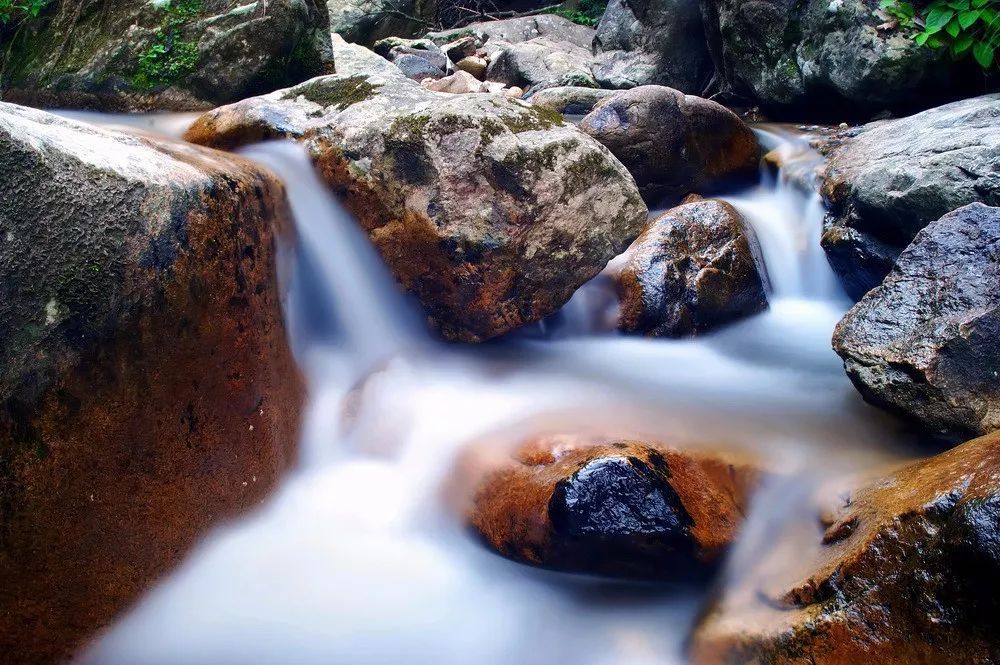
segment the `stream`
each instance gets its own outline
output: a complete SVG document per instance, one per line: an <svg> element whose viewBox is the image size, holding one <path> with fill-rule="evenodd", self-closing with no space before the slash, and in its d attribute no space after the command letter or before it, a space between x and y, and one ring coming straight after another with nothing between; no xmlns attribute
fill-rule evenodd
<svg viewBox="0 0 1000 665"><path fill-rule="evenodd" d="M260 144L242 152L277 173L286 183L297 226L297 244L281 256L290 279L286 313L292 346L309 386L310 400L303 427L299 466L261 510L209 533L183 564L91 645L81 662L105 665L267 663L541 664L646 665L683 662L683 642L705 599L706 590L679 585L632 583L537 570L504 560L479 545L463 528L450 487L457 453L472 442L503 447L534 433L595 431L662 440L680 446L723 444L752 450L799 478L845 471L913 453L914 440L898 423L861 402L830 346L831 331L850 303L840 291L818 243L824 210L819 195L803 184L822 160L795 129L771 126L756 129L764 148L781 150L786 166L775 175L765 169L757 186L722 196L744 213L759 238L772 290L768 312L692 341L625 337L609 329L615 306L605 274L580 289L561 312L509 338L474 347L443 344L428 333L415 304L402 294L351 216L322 185L300 146L287 143ZM76 119L177 135L191 118L74 114ZM745 529L752 532L794 500L796 488L786 485L766 489Z"/></svg>

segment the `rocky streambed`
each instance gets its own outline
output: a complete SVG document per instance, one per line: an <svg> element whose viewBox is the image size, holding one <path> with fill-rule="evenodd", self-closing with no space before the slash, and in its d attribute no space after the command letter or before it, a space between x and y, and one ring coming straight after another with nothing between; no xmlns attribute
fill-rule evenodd
<svg viewBox="0 0 1000 665"><path fill-rule="evenodd" d="M577 663L993 662L999 659L1000 473L997 469L998 283L1000 279L1000 94L979 94L966 66L916 46L870 2L611 2L595 30L550 14L424 30L441 16L423 5L263 2L238 7L208 1L153 4L54 3L35 20L0 29L0 174L0 590L0 650L11 662L160 663L292 662ZM112 110L183 109L190 117L51 113L7 102ZM838 127L748 123L758 113L812 120L872 118Z"/></svg>

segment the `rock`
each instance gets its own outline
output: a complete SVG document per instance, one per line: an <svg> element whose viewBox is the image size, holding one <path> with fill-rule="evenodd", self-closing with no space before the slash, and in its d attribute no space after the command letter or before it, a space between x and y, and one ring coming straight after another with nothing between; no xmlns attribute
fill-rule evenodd
<svg viewBox="0 0 1000 665"><path fill-rule="evenodd" d="M859 298L882 281L900 252L925 225L958 207L977 202L1000 206L1000 95L990 95L941 106L904 119L876 122L857 130L856 136L840 142L831 150L821 189L832 208L822 241L831 263L853 297Z"/></svg>
<svg viewBox="0 0 1000 665"><path fill-rule="evenodd" d="M595 34L595 29L580 25L562 17L549 14L475 23L458 29L428 33L425 37L439 44L450 43L465 37L473 37L480 46L489 41L501 41L513 44L525 42L539 38L545 38L551 41L568 43L583 49L590 50Z"/></svg>
<svg viewBox="0 0 1000 665"><path fill-rule="evenodd" d="M456 62L457 69L467 72L472 75L478 80L482 80L485 76L488 63L484 58L473 56L468 56Z"/></svg>
<svg viewBox="0 0 1000 665"><path fill-rule="evenodd" d="M453 74L442 78L438 80L433 80L422 84L426 89L437 92L442 92L454 94L465 94L470 93L489 92L484 88L483 83L467 72L461 70Z"/></svg>
<svg viewBox="0 0 1000 665"><path fill-rule="evenodd" d="M531 103L536 106L565 114L583 115L590 112L596 104L616 94L615 91L587 87L571 86L561 86L540 90L530 97Z"/></svg>
<svg viewBox="0 0 1000 665"><path fill-rule="evenodd" d="M992 663L1000 659L1000 644L996 640L1000 592L1000 435L995 433L873 479L842 479L825 485L804 500L791 497L786 505L796 518L772 526L760 551L734 552L738 566L731 570L690 641L690 657L695 664L812 662L821 665L847 663Z"/></svg>
<svg viewBox="0 0 1000 665"><path fill-rule="evenodd" d="M303 387L285 338L275 260L279 235L291 227L281 182L246 160L185 144L97 129L31 109L0 103L0 175L5 185L0 204L0 513L0 651L9 662L60 662L171 569L210 527L258 505L294 460Z"/></svg>
<svg viewBox="0 0 1000 665"><path fill-rule="evenodd" d="M318 78L297 87L223 107L202 116L187 134L196 143L229 147L264 138L291 137L305 142L322 177L356 215L402 286L420 300L433 327L449 340L478 341L501 335L556 311L578 287L596 274L640 232L647 212L630 176L606 149L554 114L501 95L440 95L382 67L388 63L366 50L334 40L338 75Z"/></svg>
<svg viewBox="0 0 1000 665"><path fill-rule="evenodd" d="M602 87L623 88L654 84L675 88L689 94L702 94L711 80L714 70L705 35L699 4L688 0L611 0L597 28L593 46L599 58L593 68L594 76Z"/></svg>
<svg viewBox="0 0 1000 665"><path fill-rule="evenodd" d="M164 7L144 0L128 0L111 5L97 0L81 0L70 7L68 2L53 3L36 19L26 22L16 32L0 34L0 88L3 100L47 107L92 108L100 110L182 110L205 109L319 75L327 66L312 39L311 31L314 19L305 0L275 0L228 9L209 3L180 0Z"/></svg>
<svg viewBox="0 0 1000 665"><path fill-rule="evenodd" d="M433 20L434 3L424 3L417 0L326 0L325 4L327 13L329 32L340 35L346 41L363 44L373 44L384 38L417 35L426 20Z"/></svg>
<svg viewBox="0 0 1000 665"><path fill-rule="evenodd" d="M451 61L457 63L465 58L476 56L478 48L477 39L472 36L465 36L445 44L441 47Z"/></svg>
<svg viewBox="0 0 1000 665"><path fill-rule="evenodd" d="M425 39L415 40L392 37L377 41L372 50L392 62L409 78L416 81L420 81L426 78L432 78L436 79L444 77L451 68L451 64L445 53L433 42Z"/></svg>
<svg viewBox="0 0 1000 665"><path fill-rule="evenodd" d="M465 506L465 520L486 545L503 556L527 564L565 571L689 582L704 575L716 565L738 531L751 496L763 476L753 462L738 455L679 449L658 443L578 435L558 435L530 439L508 456L497 457L476 446L460 461L457 475L472 486L454 493L471 497Z"/></svg>
<svg viewBox="0 0 1000 665"><path fill-rule="evenodd" d="M974 203L948 214L925 228L901 255L886 281L864 297L841 321L834 332L834 347L844 360L847 373L866 400L916 419L935 430L985 433L1000 427L1000 392L997 381L1000 364L1000 208Z"/></svg>
<svg viewBox="0 0 1000 665"><path fill-rule="evenodd" d="M677 337L704 332L720 325L764 311L768 306L766 273L754 230L730 204L717 200L700 200L679 206L651 221L625 255L622 267L615 276L620 303L619 325L622 330L656 336Z"/></svg>
<svg viewBox="0 0 1000 665"><path fill-rule="evenodd" d="M580 47L568 42L559 42L546 38L538 38L513 44L493 40L491 58L486 74L487 79L530 90L567 85L590 87L597 87L590 68L592 57L589 49Z"/></svg>
<svg viewBox="0 0 1000 665"><path fill-rule="evenodd" d="M678 198L692 191L697 191L721 180L744 177L758 173L760 150L753 132L733 113L721 105L662 86L643 86L620 93L600 103L580 123L580 129L608 147L632 174L648 202L664 197Z"/></svg>
<svg viewBox="0 0 1000 665"><path fill-rule="evenodd" d="M502 92L503 95L513 98L519 98L524 97L525 91L519 87L513 86L514 87L505 88Z"/></svg>
<svg viewBox="0 0 1000 665"><path fill-rule="evenodd" d="M970 60L953 64L946 49L930 49L916 44L903 28L880 31L875 27L883 22L871 0L808 0L792 3L785 0L703 0L705 25L721 82L734 96L756 100L772 114L819 120L868 117L884 109L900 111L918 104L925 108L940 102L963 87L963 78L982 80Z"/></svg>

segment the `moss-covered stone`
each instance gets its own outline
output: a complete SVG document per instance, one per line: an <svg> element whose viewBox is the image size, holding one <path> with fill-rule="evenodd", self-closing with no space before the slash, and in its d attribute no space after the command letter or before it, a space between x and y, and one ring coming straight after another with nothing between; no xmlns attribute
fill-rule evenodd
<svg viewBox="0 0 1000 665"><path fill-rule="evenodd" d="M332 107L339 110L345 109L353 105L373 98L378 90L377 86L371 84L365 76L358 75L344 78L329 77L314 81L291 89L284 95L283 99L294 99L301 96L312 102L328 108Z"/></svg>

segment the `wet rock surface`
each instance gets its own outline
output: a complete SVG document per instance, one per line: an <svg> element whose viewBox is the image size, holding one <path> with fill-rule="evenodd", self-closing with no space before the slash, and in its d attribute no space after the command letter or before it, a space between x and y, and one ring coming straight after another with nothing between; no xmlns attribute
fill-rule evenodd
<svg viewBox="0 0 1000 665"><path fill-rule="evenodd" d="M500 95L447 95L430 92L403 77L390 63L363 49L342 43L334 48L339 75L316 79L297 87L215 110L199 119L188 133L189 140L215 146L231 146L267 138L290 137L305 142L323 178L335 192L343 196L402 285L420 300L432 326L450 340L479 341L500 335L557 310L580 285L596 274L639 233L647 212L629 173L599 144L562 121L561 116Z"/></svg>
<svg viewBox="0 0 1000 665"><path fill-rule="evenodd" d="M956 210L921 230L911 245L901 254L892 272L882 285L867 294L841 321L834 333L834 349L843 357L848 375L867 401L916 419L935 431L985 433L1000 427L1000 394L996 377L1000 371L1000 255L1000 208L974 204Z"/></svg>
<svg viewBox="0 0 1000 665"><path fill-rule="evenodd" d="M530 96L529 101L535 106L549 109L560 113L580 115L589 113L600 102L616 94L616 91L577 86L559 86L541 90Z"/></svg>
<svg viewBox="0 0 1000 665"><path fill-rule="evenodd" d="M593 69L594 76L602 88L628 88L643 85L661 85L677 89L689 94L701 94L710 82L714 69L707 45L699 4L688 0L611 0L596 30L594 49L597 56Z"/></svg>
<svg viewBox="0 0 1000 665"><path fill-rule="evenodd" d="M996 641L1000 591L1000 470L1000 436L994 433L933 457L875 477L840 479L824 484L793 510L797 518L774 526L765 548L739 559L747 568L731 571L719 597L707 611L691 640L690 658L696 663L810 662L815 663L991 663L1000 658L1000 644Z"/></svg>
<svg viewBox="0 0 1000 665"><path fill-rule="evenodd" d="M743 457L698 450L682 450L657 443L580 435L556 435L530 439L500 461L490 457L484 473L476 477L466 515L470 527L497 553L520 562L559 570L629 577L690 581L704 576L719 560L743 521L743 512L762 477L758 467ZM473 467L471 459L481 452L473 448L460 466Z"/></svg>
<svg viewBox="0 0 1000 665"><path fill-rule="evenodd" d="M279 239L290 223L282 185L272 176L243 159L177 142L132 136L74 123L36 110L0 103L0 174L5 185L0 210L0 508L0 650L10 662L59 662L173 567L208 527L258 505L294 460L303 387L286 342L275 261Z"/></svg>
<svg viewBox="0 0 1000 665"><path fill-rule="evenodd" d="M313 36L320 19L316 10L303 0L274 0L237 7L220 0L158 4L137 0L111 4L94 0L75 2L51 2L38 18L27 22L19 30L0 35L0 98L41 107L84 108L119 111L146 110L201 110L296 82L321 73L328 67Z"/></svg>
<svg viewBox="0 0 1000 665"><path fill-rule="evenodd" d="M710 45L720 81L734 96L752 99L776 113L830 120L832 114L867 118L884 109L926 108L947 100L975 78L974 62L952 62L944 50L919 47L901 27L879 28L886 20L877 14L878 4L863 0L810 0L795 3L784 0L707 0L702 3Z"/></svg>
<svg viewBox="0 0 1000 665"><path fill-rule="evenodd" d="M630 170L646 201L677 200L690 192L698 192L725 179L749 178L757 173L760 151L755 135L739 117L721 105L662 86L642 86L621 93L598 104L580 123L580 129L606 146Z"/></svg>
<svg viewBox="0 0 1000 665"><path fill-rule="evenodd" d="M716 200L699 200L679 206L652 220L625 255L622 267L615 276L620 305L619 326L624 331L656 336L677 337L701 333L724 324L764 311L767 307L767 277L756 236L750 226L730 204Z"/></svg>
<svg viewBox="0 0 1000 665"><path fill-rule="evenodd" d="M832 265L853 297L858 298L879 284L888 273L896 257L924 226L956 208L976 202L1000 206L1000 95L989 95L944 105L900 120L881 121L865 126L831 150L821 187L832 208L822 241Z"/></svg>

